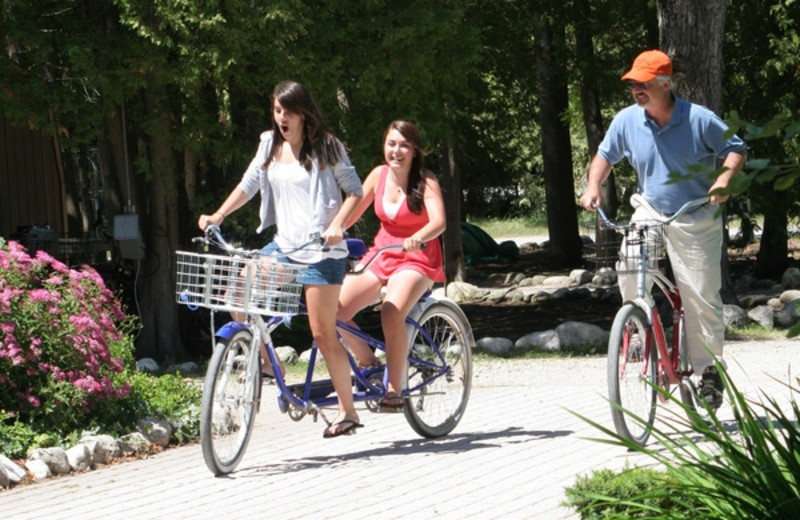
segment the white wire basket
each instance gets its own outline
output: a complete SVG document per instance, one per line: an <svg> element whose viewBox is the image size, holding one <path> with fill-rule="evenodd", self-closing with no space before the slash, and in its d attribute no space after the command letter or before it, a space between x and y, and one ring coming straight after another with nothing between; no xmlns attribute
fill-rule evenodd
<svg viewBox="0 0 800 520"><path fill-rule="evenodd" d="M666 256L664 237L664 222L657 221L643 226L640 221L635 227L629 227L625 229L624 238L619 254L619 260L617 264L617 273L621 275L635 274L639 271L643 252L643 245L646 258L646 272L651 273L659 271Z"/></svg>
<svg viewBox="0 0 800 520"><path fill-rule="evenodd" d="M298 313L302 289L302 284L297 281L298 274L305 269L305 265L278 262L272 257L253 258L253 259L178 251L176 260L177 268L176 302L190 306L200 306L213 310L273 316L290 316Z"/></svg>

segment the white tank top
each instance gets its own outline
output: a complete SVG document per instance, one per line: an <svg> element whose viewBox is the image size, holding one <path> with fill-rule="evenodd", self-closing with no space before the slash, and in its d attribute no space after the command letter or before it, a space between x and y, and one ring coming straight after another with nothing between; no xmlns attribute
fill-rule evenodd
<svg viewBox="0 0 800 520"><path fill-rule="evenodd" d="M322 232L312 227L312 208L310 194L310 174L298 162L290 163L281 163L273 160L269 165L267 173L275 206L276 220L278 227L274 240L280 249L284 251L289 251L307 243L312 234ZM294 260L305 263L312 263L320 261L323 257L318 248L311 248L289 255Z"/></svg>
<svg viewBox="0 0 800 520"><path fill-rule="evenodd" d="M393 203L387 200L386 196L384 196L383 201L383 209L386 215L390 219L394 219L398 213L403 203L405 203L406 197L404 193L397 202Z"/></svg>

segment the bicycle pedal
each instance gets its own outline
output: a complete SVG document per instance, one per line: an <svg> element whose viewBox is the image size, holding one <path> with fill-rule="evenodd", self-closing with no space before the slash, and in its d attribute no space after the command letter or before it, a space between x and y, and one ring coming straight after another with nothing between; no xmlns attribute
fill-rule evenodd
<svg viewBox="0 0 800 520"><path fill-rule="evenodd" d="M289 403L286 398L285 399L281 393L280 392L277 396L277 401L278 407L281 413L285 413L287 412L289 407Z"/></svg>

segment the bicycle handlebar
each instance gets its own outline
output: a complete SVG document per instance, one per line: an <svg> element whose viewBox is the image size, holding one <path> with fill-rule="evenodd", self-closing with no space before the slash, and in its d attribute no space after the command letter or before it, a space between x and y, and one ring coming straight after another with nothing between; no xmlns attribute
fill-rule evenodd
<svg viewBox="0 0 800 520"><path fill-rule="evenodd" d="M702 197L702 198L691 200L685 203L674 213L667 218L657 219L661 224L666 225L692 210L701 207L709 202L709 197ZM597 211L605 225L610 228L616 230L625 229L631 225L622 225L611 220L599 206L595 206L595 210Z"/></svg>
<svg viewBox="0 0 800 520"><path fill-rule="evenodd" d="M217 246L229 254L251 258L264 255L260 250L254 250L246 249L234 246L227 242L223 236L220 227L216 225L208 225L205 230L205 235L201 237L196 237L192 239L192 243L200 243ZM324 240L319 233L315 233L310 240L299 246L289 251L285 251L275 254L275 256L286 256L314 245L322 245L321 250L324 252L329 250L329 246L324 245Z"/></svg>
<svg viewBox="0 0 800 520"><path fill-rule="evenodd" d="M223 236L220 227L216 225L208 225L205 231L205 235L201 237L196 237L192 239L192 243L200 243L217 246L229 254L239 256L251 258L263 255L260 250L250 250L234 246L227 242ZM363 274L385 251L405 248L402 244L391 244L380 248L359 270L352 271L352 274ZM285 256L306 248L312 245L324 245L324 239L319 234L315 234L311 240L288 252L281 252L279 256ZM321 251L327 251L330 247L324 246ZM427 244L422 244L421 249L425 248Z"/></svg>

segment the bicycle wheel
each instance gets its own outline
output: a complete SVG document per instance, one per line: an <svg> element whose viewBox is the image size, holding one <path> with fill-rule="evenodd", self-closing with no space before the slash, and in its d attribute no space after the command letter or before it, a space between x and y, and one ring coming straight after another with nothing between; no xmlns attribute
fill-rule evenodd
<svg viewBox="0 0 800 520"><path fill-rule="evenodd" d="M204 384L201 407L200 429L202 449L205 463L214 475L227 474L234 470L243 456L253 429L258 402L260 379L258 347L253 348L252 335L248 329L236 332L230 339L220 339L209 362Z"/></svg>
<svg viewBox="0 0 800 520"><path fill-rule="evenodd" d="M404 414L411 427L423 437L432 438L443 436L452 431L460 420L466 407L471 387L472 369L472 332L468 320L456 304L445 301L436 301L423 312L418 322L420 326L410 334L410 349L407 386L410 390L404 408Z"/></svg>
<svg viewBox="0 0 800 520"><path fill-rule="evenodd" d="M615 317L609 337L607 370L609 397L611 404L611 412L615 428L619 435L637 444L644 445L651 433L656 411L657 355L650 328L645 313L633 304L625 304Z"/></svg>

